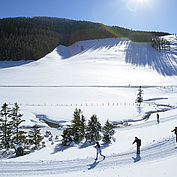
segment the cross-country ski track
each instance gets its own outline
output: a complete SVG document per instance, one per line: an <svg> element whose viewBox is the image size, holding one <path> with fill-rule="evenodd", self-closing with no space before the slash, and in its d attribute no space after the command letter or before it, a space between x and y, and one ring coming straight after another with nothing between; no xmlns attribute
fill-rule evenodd
<svg viewBox="0 0 177 177"><path fill-rule="evenodd" d="M172 137L142 149L141 151L141 155L137 157L135 151L125 153L121 154L116 154L111 156L107 156L105 160L103 162L102 160L95 162L93 158L83 159L70 160L62 161L46 161L46 162L41 160L40 162L1 162L0 171L1 171L0 176L22 176L48 174L60 174L75 171L80 171L91 170L94 168L106 168L114 166L118 168L123 166L126 165L130 165L134 163L146 163L147 161L151 161L158 160L163 158L167 158L169 156L177 155L177 148L175 144L175 140L174 137Z"/></svg>
<svg viewBox="0 0 177 177"><path fill-rule="evenodd" d="M124 166L131 165L139 163L143 164L144 163L152 161L156 161L167 158L171 156L177 156L177 147L175 141L175 136L171 136L162 140L152 144L149 144L148 146L141 148L141 154L137 156L134 148L134 150L122 153L113 154L105 157L107 158L103 161L101 157L98 161L94 161L94 157L92 158L81 159L67 160L59 161L61 160L47 161L43 160L36 162L26 162L4 161L0 161L0 176L25 176L36 175L34 176L43 175L55 175L55 174L59 175L64 173L68 173L76 171L84 171L91 170L95 168L103 169L105 168L114 167L119 168ZM119 130L130 128L129 129L143 128L151 126L156 126L153 121L145 122L138 125L126 127ZM177 119L177 116L168 116L161 121L161 124L172 120Z"/></svg>

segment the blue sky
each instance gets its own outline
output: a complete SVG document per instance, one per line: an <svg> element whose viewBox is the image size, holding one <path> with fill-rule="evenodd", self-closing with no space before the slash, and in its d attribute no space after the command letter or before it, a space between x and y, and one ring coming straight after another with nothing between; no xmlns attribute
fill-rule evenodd
<svg viewBox="0 0 177 177"><path fill-rule="evenodd" d="M0 7L0 18L13 17L23 16L27 17L40 16L45 16L65 18L79 20L85 20L94 22L98 22L102 23L106 25L114 25L136 30L157 31L162 31L172 33L177 33L177 0L2 0Z"/></svg>

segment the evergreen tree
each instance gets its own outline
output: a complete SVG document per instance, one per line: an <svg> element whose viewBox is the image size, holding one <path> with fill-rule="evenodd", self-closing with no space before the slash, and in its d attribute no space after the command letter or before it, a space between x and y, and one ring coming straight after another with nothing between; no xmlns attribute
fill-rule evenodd
<svg viewBox="0 0 177 177"><path fill-rule="evenodd" d="M73 141L76 143L81 142L83 139L85 135L85 119L83 115L82 116L82 112L81 110L76 108L76 110L75 110L73 115L74 119L73 117L71 128L72 128Z"/></svg>
<svg viewBox="0 0 177 177"><path fill-rule="evenodd" d="M73 132L71 127L69 127L63 130L63 134L61 135L62 137L62 145L67 146L69 146L73 141Z"/></svg>
<svg viewBox="0 0 177 177"><path fill-rule="evenodd" d="M81 117L81 122L80 126L81 136L82 141L83 140L85 136L86 126L86 121L84 116L82 114Z"/></svg>
<svg viewBox="0 0 177 177"><path fill-rule="evenodd" d="M19 125L26 120L22 120L22 118L23 114L19 113L19 107L17 103L15 103L13 108L12 109L11 113L13 124L13 141L14 145L17 144L25 143L26 141L26 137L25 139L26 135L25 136L26 132L20 130L21 126Z"/></svg>
<svg viewBox="0 0 177 177"><path fill-rule="evenodd" d="M110 143L113 135L114 135L115 131L113 128L115 127L107 120L102 130L103 134L103 142L108 143Z"/></svg>
<svg viewBox="0 0 177 177"><path fill-rule="evenodd" d="M28 134L30 144L35 146L34 147L36 150L36 148L40 148L40 144L43 139L43 136L41 136L40 129L37 125L33 125L35 126L32 126L29 132L29 136Z"/></svg>
<svg viewBox="0 0 177 177"><path fill-rule="evenodd" d="M143 96L142 98L143 90L142 91L141 86L139 86L138 92L137 96L136 103L139 103L139 106L143 101Z"/></svg>
<svg viewBox="0 0 177 177"><path fill-rule="evenodd" d="M99 122L97 117L96 115L92 115L89 121L88 120L88 125L86 131L86 136L85 134L86 140L87 142L94 143L97 141L99 141L101 138L100 131L101 133L101 126L100 122Z"/></svg>
<svg viewBox="0 0 177 177"><path fill-rule="evenodd" d="M18 133L18 141L21 145L22 142L24 145L25 148L27 144L27 134L26 136L27 132L20 130Z"/></svg>
<svg viewBox="0 0 177 177"><path fill-rule="evenodd" d="M4 103L1 109L0 116L1 117L0 120L0 128L1 134L0 132L1 144L2 148L4 148L9 149L11 146L12 128L12 122L10 120L10 110L8 106L8 104Z"/></svg>

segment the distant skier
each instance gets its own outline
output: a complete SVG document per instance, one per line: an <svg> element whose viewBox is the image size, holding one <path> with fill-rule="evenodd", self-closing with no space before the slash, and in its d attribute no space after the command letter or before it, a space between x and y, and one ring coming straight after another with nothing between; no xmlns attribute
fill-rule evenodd
<svg viewBox="0 0 177 177"><path fill-rule="evenodd" d="M157 123L160 123L160 120L158 112L157 115Z"/></svg>
<svg viewBox="0 0 177 177"><path fill-rule="evenodd" d="M174 132L176 136L176 143L177 141L177 127L175 127L174 130L173 130L170 132Z"/></svg>
<svg viewBox="0 0 177 177"><path fill-rule="evenodd" d="M135 139L133 143L132 144L136 143L137 145L137 154L140 154L140 149L141 143L141 139L140 139L136 137L135 138Z"/></svg>
<svg viewBox="0 0 177 177"><path fill-rule="evenodd" d="M103 158L104 161L105 157L101 152L101 147L99 143L100 142L96 142L96 145L93 147L96 148L97 152L95 161L96 160L98 159L98 154L100 154Z"/></svg>

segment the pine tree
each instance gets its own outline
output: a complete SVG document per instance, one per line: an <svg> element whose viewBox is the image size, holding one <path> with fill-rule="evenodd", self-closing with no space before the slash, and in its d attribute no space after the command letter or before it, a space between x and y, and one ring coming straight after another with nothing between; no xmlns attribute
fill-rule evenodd
<svg viewBox="0 0 177 177"><path fill-rule="evenodd" d="M103 142L108 143L110 143L113 135L114 135L115 131L113 128L115 127L108 121L110 120L107 120L102 130L103 134Z"/></svg>
<svg viewBox="0 0 177 177"><path fill-rule="evenodd" d="M0 116L1 117L0 122L0 128L1 132L0 136L1 140L1 144L2 148L9 149L11 146L12 128L12 122L10 121L10 117L11 119L9 112L10 114L10 108L9 110L8 104L4 103L1 109Z"/></svg>
<svg viewBox="0 0 177 177"><path fill-rule="evenodd" d="M85 136L86 126L86 121L84 116L82 114L81 117L81 122L80 126L81 136L82 141L83 140Z"/></svg>
<svg viewBox="0 0 177 177"><path fill-rule="evenodd" d="M83 115L82 116L82 112L81 110L76 108L76 110L75 110L73 115L74 119L73 117L71 128L72 128L73 140L76 143L78 143L82 141L85 135L85 119Z"/></svg>
<svg viewBox="0 0 177 177"><path fill-rule="evenodd" d="M139 106L143 101L143 96L142 98L143 90L142 91L141 86L139 86L138 92L137 96L136 103L139 103Z"/></svg>
<svg viewBox="0 0 177 177"><path fill-rule="evenodd" d="M86 140L87 142L94 143L97 141L99 141L101 138L100 131L101 133L101 126L100 122L99 122L97 117L96 115L92 115L89 121L88 120L88 125L86 131L86 136L85 134Z"/></svg>
<svg viewBox="0 0 177 177"><path fill-rule="evenodd" d="M69 127L63 130L63 134L61 135L62 137L62 145L67 146L69 146L73 141L73 134L72 129L73 128Z"/></svg>
<svg viewBox="0 0 177 177"><path fill-rule="evenodd" d="M40 129L37 125L33 125L35 126L32 126L29 132L29 136L28 134L30 144L35 146L34 147L36 150L36 148L40 148L40 144L43 139L43 136L41 136Z"/></svg>
<svg viewBox="0 0 177 177"><path fill-rule="evenodd" d="M26 138L26 132L20 130L21 126L19 125L26 120L22 120L22 118L23 114L19 113L19 107L17 103L15 103L13 108L12 109L11 113L13 124L13 141L14 145L19 144L25 143L26 141L25 136Z"/></svg>
<svg viewBox="0 0 177 177"><path fill-rule="evenodd" d="M26 136L27 132L21 130L21 131L18 132L18 140L20 144L23 143L25 148L26 145L27 143L27 134Z"/></svg>

